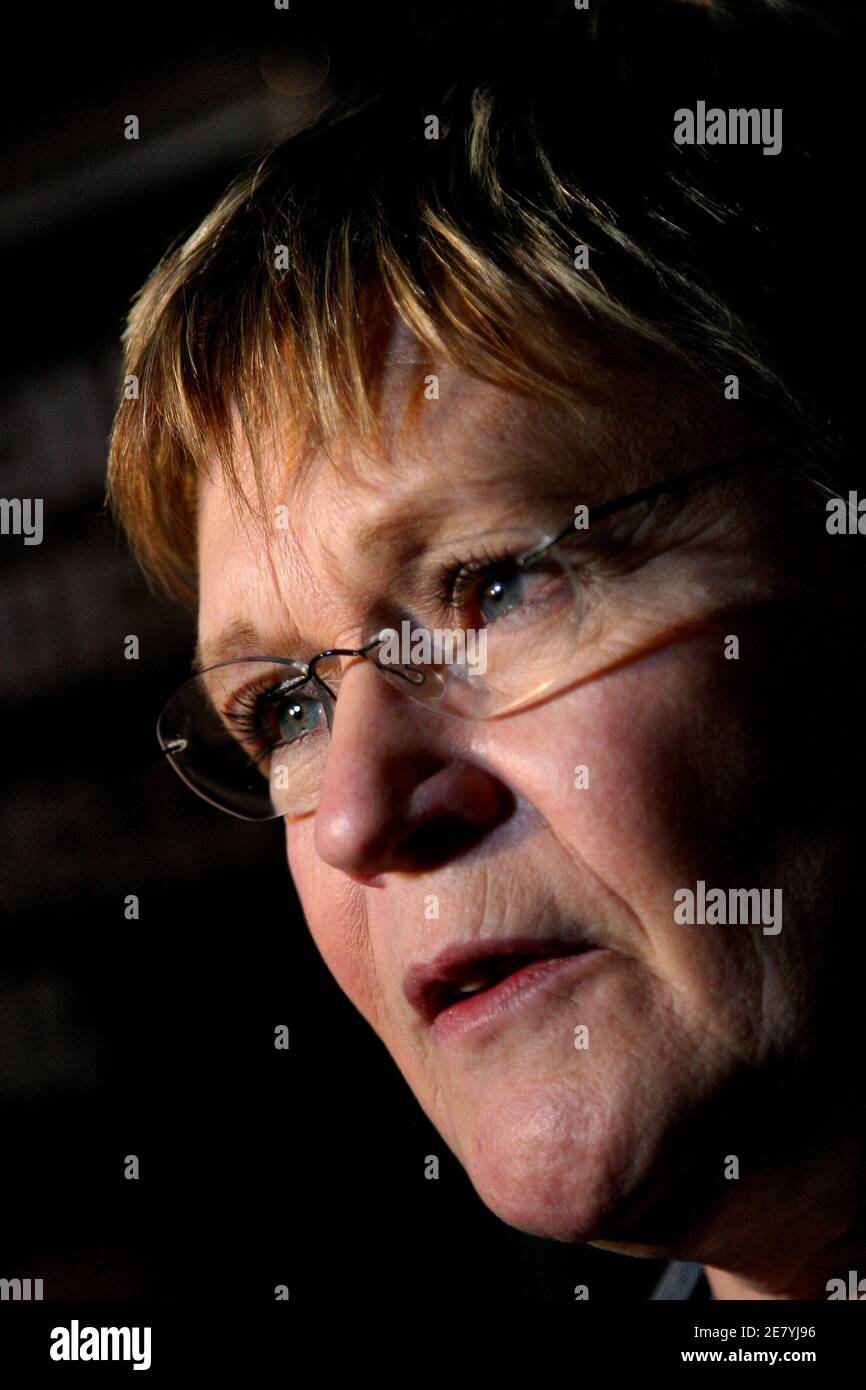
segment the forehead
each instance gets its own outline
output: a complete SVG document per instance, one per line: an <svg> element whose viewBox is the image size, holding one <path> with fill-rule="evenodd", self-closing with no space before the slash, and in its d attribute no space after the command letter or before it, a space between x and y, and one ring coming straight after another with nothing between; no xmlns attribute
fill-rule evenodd
<svg viewBox="0 0 866 1390"><path fill-rule="evenodd" d="M293 654L349 640L361 606L373 599L390 565L404 564L434 539L444 542L498 525L519 524L529 509L549 506L551 523L577 503L599 501L663 471L677 471L670 452L701 416L691 402L646 369L619 370L596 362L588 363L575 411L550 402L532 400L471 377L447 363L424 363L405 337L392 343L382 378L378 412L383 425L385 449L374 456L349 443L328 457L320 451L299 457L288 438L264 451L266 493L256 496L249 453L239 439L239 462L246 503L235 499L217 467L201 480L199 497L200 643L204 648L229 620L245 619Z"/></svg>

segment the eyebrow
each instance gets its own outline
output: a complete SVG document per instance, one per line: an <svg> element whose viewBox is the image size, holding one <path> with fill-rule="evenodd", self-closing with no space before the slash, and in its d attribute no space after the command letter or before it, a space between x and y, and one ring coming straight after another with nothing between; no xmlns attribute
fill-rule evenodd
<svg viewBox="0 0 866 1390"><path fill-rule="evenodd" d="M251 656L274 655L293 655L290 650L277 653L268 650L275 645L273 639L268 639L248 618L238 617L229 622L214 639L203 644L197 640L193 660L193 670L198 673L222 662ZM279 649L293 645L283 637L277 640L276 645ZM297 646L297 637L293 642Z"/></svg>
<svg viewBox="0 0 866 1390"><path fill-rule="evenodd" d="M450 516L454 510L453 498L417 497L409 502L403 497L394 505L388 505L380 509L377 515L368 520L354 522L353 537L358 553L364 555L376 554L378 566L387 557L394 564L402 564L423 550L432 530L442 519Z"/></svg>

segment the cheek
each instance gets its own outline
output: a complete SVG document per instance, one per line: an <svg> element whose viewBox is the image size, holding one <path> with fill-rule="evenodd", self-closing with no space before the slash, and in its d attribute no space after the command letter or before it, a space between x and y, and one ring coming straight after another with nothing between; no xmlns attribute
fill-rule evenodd
<svg viewBox="0 0 866 1390"><path fill-rule="evenodd" d="M324 863L315 850L313 817L286 825L286 849L288 864L311 935L326 965L342 990L352 1001L366 1020L379 1032L381 1011L377 1003L379 994L368 932L364 889Z"/></svg>
<svg viewBox="0 0 866 1390"><path fill-rule="evenodd" d="M725 671L713 671L703 650L669 649L557 700L539 711L534 730L530 723L509 746L509 766L523 793L543 815L555 835L604 882L629 885L628 899L634 903L656 895L660 885L682 882L698 862L706 869L708 849L728 821L739 818L753 794L745 716L736 709Z"/></svg>
<svg viewBox="0 0 866 1390"><path fill-rule="evenodd" d="M800 886L799 843L792 838L787 861L779 863L767 836L780 792L769 769L767 748L754 731L750 705L740 697L747 684L719 655L720 649L700 642L665 651L540 709L533 736L516 740L509 766L522 793L542 815L548 831L561 850L558 896L567 905L575 884L590 885L599 922L614 930L617 944L652 972L660 987L694 1027L713 1028L741 1055L784 1041L798 1026L794 1003L803 1004L803 950L794 908ZM785 886L785 931L756 945L755 926L689 928L674 919L677 889L694 888L699 879L718 887Z"/></svg>

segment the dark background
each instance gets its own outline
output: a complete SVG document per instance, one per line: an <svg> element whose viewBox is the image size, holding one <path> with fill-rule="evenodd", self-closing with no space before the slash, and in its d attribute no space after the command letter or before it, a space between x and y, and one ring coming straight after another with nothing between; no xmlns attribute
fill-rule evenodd
<svg viewBox="0 0 866 1390"><path fill-rule="evenodd" d="M0 698L3 702L0 1007L0 1277L42 1277L45 1298L209 1298L215 1290L267 1301L286 1282L293 1300L406 1303L424 1298L572 1300L574 1284L588 1281L593 1298L645 1297L660 1266L521 1236L486 1211L373 1034L333 983L308 937L283 859L280 825L253 826L222 815L188 793L161 760L153 732L160 705L188 672L194 617L148 591L104 511L104 469L120 364L119 335L130 298L172 238L194 226L236 172L334 94L379 67L400 62L408 73L425 39L374 7L292 3L287 13L262 2L228 8L181 4L71 12L59 6L18 18L4 45L1 246L4 315L0 393L0 496L44 498L44 541L28 548L20 537L0 538ZM275 1052L274 1027L289 1025L291 1049ZM140 141L124 140L124 117L139 116ZM441 1158L439 1182L423 1178L428 1154ZM140 639L140 660L124 659L124 638ZM128 1154L140 1159L140 1180L123 1178ZM139 921L123 915L128 893L140 898ZM483 22L504 22L496 6Z"/></svg>

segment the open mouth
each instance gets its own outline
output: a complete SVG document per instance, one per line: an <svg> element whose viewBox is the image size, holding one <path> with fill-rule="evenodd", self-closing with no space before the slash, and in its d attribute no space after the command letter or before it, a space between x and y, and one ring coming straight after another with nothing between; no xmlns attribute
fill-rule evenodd
<svg viewBox="0 0 866 1390"><path fill-rule="evenodd" d="M532 950L520 950L482 955L478 949L459 952L447 952L429 967L411 971L405 985L406 996L428 1024L433 1024L444 1014L478 1014L488 1006L494 1008L518 993L526 985L545 976L564 959L594 953L595 948L589 944L568 945L560 944L536 944Z"/></svg>
<svg viewBox="0 0 866 1390"><path fill-rule="evenodd" d="M531 964L537 964L539 960L552 958L522 955L513 955L488 960L471 967L471 978L464 981L451 981L443 982L433 990L437 1014L447 1008L483 993L489 992L502 982Z"/></svg>

